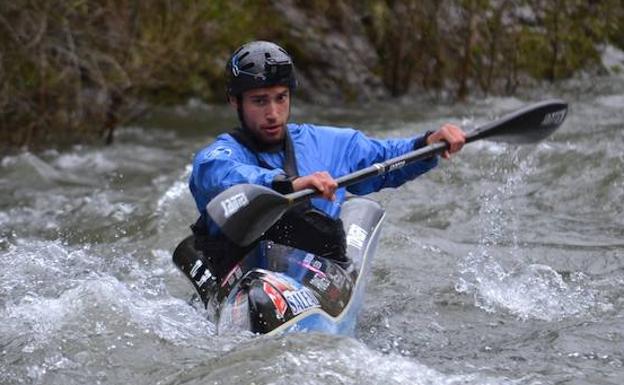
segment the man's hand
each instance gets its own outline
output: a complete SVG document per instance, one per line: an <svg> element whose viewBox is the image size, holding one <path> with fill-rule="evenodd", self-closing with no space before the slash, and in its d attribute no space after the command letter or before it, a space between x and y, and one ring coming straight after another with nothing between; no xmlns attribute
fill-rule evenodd
<svg viewBox="0 0 624 385"><path fill-rule="evenodd" d="M447 123L439 129L427 137L427 145L437 142L444 141L449 144L449 149L442 154L442 158L449 159L451 154L457 152L462 148L465 143L465 134L461 128L452 124Z"/></svg>
<svg viewBox="0 0 624 385"><path fill-rule="evenodd" d="M314 189L320 192L323 198L330 200L335 200L335 192L338 187L337 183L329 173L324 171L322 172L318 172L305 176L296 178L292 183L294 191L298 191L309 188Z"/></svg>

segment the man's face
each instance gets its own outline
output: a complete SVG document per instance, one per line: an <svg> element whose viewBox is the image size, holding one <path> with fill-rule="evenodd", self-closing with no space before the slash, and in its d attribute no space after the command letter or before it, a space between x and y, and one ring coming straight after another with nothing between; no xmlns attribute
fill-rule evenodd
<svg viewBox="0 0 624 385"><path fill-rule="evenodd" d="M273 86L264 88L254 89L243 92L242 97L242 109L244 121L247 127L255 136L259 141L269 144L273 144L281 142L285 135L285 126L288 120L290 109L290 92L287 86ZM237 107L238 103L235 99L231 99L232 106Z"/></svg>

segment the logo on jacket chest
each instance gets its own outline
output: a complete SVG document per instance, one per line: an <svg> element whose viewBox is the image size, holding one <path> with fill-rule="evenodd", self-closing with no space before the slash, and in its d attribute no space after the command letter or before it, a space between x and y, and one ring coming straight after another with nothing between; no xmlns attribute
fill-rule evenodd
<svg viewBox="0 0 624 385"><path fill-rule="evenodd" d="M227 147L220 146L210 151L210 152L207 156L208 159L212 159L216 158L220 156L225 156L229 157L232 153L232 149L231 149Z"/></svg>

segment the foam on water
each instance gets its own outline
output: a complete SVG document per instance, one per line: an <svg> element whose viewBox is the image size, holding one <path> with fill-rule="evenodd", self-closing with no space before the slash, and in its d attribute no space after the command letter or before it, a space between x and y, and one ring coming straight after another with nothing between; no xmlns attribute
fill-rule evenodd
<svg viewBox="0 0 624 385"><path fill-rule="evenodd" d="M102 173L112 172L116 170L118 166L114 161L110 159L104 151L92 151L83 153L77 152L62 154L55 160L54 164L59 168L65 170L90 170L91 172Z"/></svg>
<svg viewBox="0 0 624 385"><path fill-rule="evenodd" d="M458 292L473 295L476 306L490 312L502 311L510 313L522 319L538 319L548 321L560 320L567 317L587 315L594 309L609 309L610 305L601 303L591 288L589 278L581 273L572 272L567 280L551 267L543 264L532 264L527 261L523 262L514 228L514 216L515 209L510 198L523 181L534 169L533 158L530 156L523 160L514 159L510 164L516 164L516 171L490 169L490 178L505 174L506 180L493 192L486 192L482 197L483 204L479 213L479 219L482 235L477 251L469 253L460 263L460 275L455 287ZM505 253L515 261L515 267L507 268L500 259Z"/></svg>
<svg viewBox="0 0 624 385"><path fill-rule="evenodd" d="M3 334L23 335L27 341L22 351L32 351L43 346L58 336L59 331L83 334L77 338L123 330L145 333L152 333L162 339L174 344L182 344L214 335L214 325L207 321L203 315L185 302L172 297L148 298L126 284L111 276L92 273L74 287L64 291L59 297L45 297L34 295L25 295L18 303L7 305L0 316Z"/></svg>
<svg viewBox="0 0 624 385"><path fill-rule="evenodd" d="M109 192L101 191L99 192L95 192L89 196L85 196L78 200L79 206L76 214L84 217L91 218L96 217L113 219L114 221L121 222L125 221L137 209L133 203L121 202L112 202L111 200L115 198Z"/></svg>
<svg viewBox="0 0 624 385"><path fill-rule="evenodd" d="M474 296L475 305L489 312L503 311L508 312L522 319L538 319L546 321L553 321L572 316L586 316L594 309L603 310L609 309L610 305L600 303L596 294L589 286L588 278L581 273L574 273L568 282L564 281L562 275L546 265L534 264L507 270L493 258L486 254L479 255L469 254L462 264L460 277L456 287L457 292L470 294Z"/></svg>
<svg viewBox="0 0 624 385"><path fill-rule="evenodd" d="M10 243L6 251L0 254L0 265L6 267L0 270L0 302L11 302L24 296L44 296L51 295L75 286L75 279L83 275L88 271L98 269L98 261L88 252L89 246L83 246L79 248L73 248L69 247L58 240L49 241L18 239L16 243Z"/></svg>
<svg viewBox="0 0 624 385"><path fill-rule="evenodd" d="M75 287L64 291L57 297L46 297L34 295L23 296L18 303L8 305L0 313L0 353L7 364L0 368L0 383L20 383L27 378L34 383L51 384L83 383L94 381L99 375L102 365L107 371L122 365L152 367L157 360L166 362L166 357L159 354L159 346L166 345L197 349L211 345L215 327L199 312L185 302L170 296L148 298L137 289L108 275L92 273L79 282ZM219 352L223 345L217 344L214 348ZM112 379L111 383L120 383Z"/></svg>
<svg viewBox="0 0 624 385"><path fill-rule="evenodd" d="M463 151L471 153L487 153L493 155L500 155L505 154L508 150L508 145L504 143L493 142L487 140L484 140L473 143L471 146L466 147Z"/></svg>
<svg viewBox="0 0 624 385"><path fill-rule="evenodd" d="M624 104L624 95L616 94L614 95L603 96L596 98L596 103L598 103L606 107L612 108L617 110L621 109Z"/></svg>
<svg viewBox="0 0 624 385"><path fill-rule="evenodd" d="M427 384L431 385L488 384L507 385L525 383L518 380L473 373L463 374L448 374L442 373L418 362L395 354L383 354L372 350L365 345L353 339L313 334L283 336L278 338L260 338L240 346L236 350L221 356L213 362L195 367L163 383L214 384L222 385L233 384L260 384L283 385L296 383L312 385L319 384L356 384L360 385L395 384Z"/></svg>
<svg viewBox="0 0 624 385"><path fill-rule="evenodd" d="M66 170L60 170L54 165L47 162L39 156L38 156L27 151L16 156L7 156L2 159L2 167L8 171L10 178L16 178L20 185L24 185L30 187L46 187L61 184L88 185L94 185L94 181L84 176L78 176L73 173Z"/></svg>
<svg viewBox="0 0 624 385"><path fill-rule="evenodd" d="M190 329L194 322L187 323L188 318L196 321L199 317L203 320L201 336L212 334L214 328L192 307L185 302L170 296L162 282L173 268L168 258L162 257L158 250L153 251L154 264L143 264L133 255L115 254L108 256L102 253L102 249L87 245L76 247L69 246L60 241L20 240L15 244L10 244L6 252L0 253L0 265L5 266L0 272L0 297L5 307L3 314L4 320L26 318L31 314L34 323L47 308L54 309L51 320L34 329L48 330L50 323L62 327L62 321L66 314L78 314L89 310L89 306L109 308L126 309L125 318L133 319L137 325L152 325L154 332L163 338L180 339L194 338L198 335ZM117 276L126 277L121 282Z"/></svg>

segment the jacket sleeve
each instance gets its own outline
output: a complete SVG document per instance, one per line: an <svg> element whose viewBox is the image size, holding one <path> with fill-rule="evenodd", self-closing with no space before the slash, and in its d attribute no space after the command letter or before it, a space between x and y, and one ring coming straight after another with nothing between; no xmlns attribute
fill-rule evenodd
<svg viewBox="0 0 624 385"><path fill-rule="evenodd" d="M344 162L351 162L350 166L351 172L391 159L426 145L424 135L407 139L390 139L382 140L370 138L358 131L353 130L344 155ZM437 155L427 159L415 162L383 175L377 176L348 187L347 190L353 194L364 195L389 187L397 187L428 171L437 165L438 160Z"/></svg>
<svg viewBox="0 0 624 385"><path fill-rule="evenodd" d="M198 210L203 213L208 202L221 192L232 186L243 183L257 184L270 188L275 177L285 173L280 169L269 169L258 166L256 158L236 144L224 140L218 141L200 151L194 158L192 172L189 182L191 193L195 199Z"/></svg>

